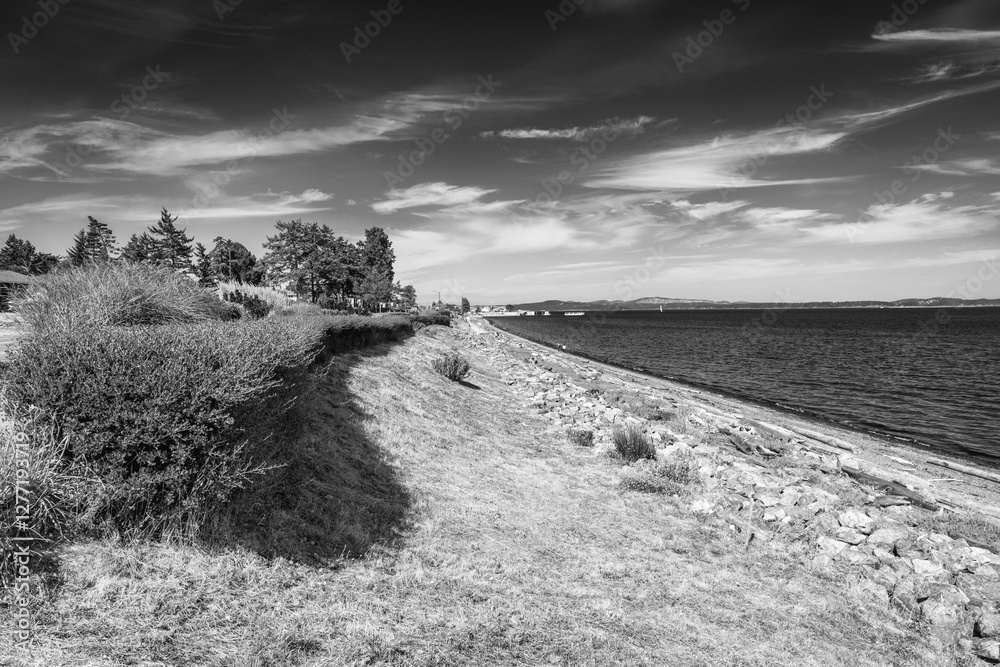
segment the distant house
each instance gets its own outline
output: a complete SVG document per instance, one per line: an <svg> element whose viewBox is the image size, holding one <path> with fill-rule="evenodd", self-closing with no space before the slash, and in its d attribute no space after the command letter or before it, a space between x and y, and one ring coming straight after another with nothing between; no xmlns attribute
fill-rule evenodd
<svg viewBox="0 0 1000 667"><path fill-rule="evenodd" d="M10 297L17 292L25 289L27 285L31 282L30 276L16 272L3 269L0 273L0 311L5 311L9 310Z"/></svg>

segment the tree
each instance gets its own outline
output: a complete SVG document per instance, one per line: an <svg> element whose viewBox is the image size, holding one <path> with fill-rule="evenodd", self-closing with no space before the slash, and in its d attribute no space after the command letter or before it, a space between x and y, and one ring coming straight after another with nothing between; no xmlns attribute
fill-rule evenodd
<svg viewBox="0 0 1000 667"><path fill-rule="evenodd" d="M86 240L86 231L81 229L74 238L74 245L67 250L67 258L70 264L74 266L82 266L88 259Z"/></svg>
<svg viewBox="0 0 1000 667"><path fill-rule="evenodd" d="M351 265L353 252L349 244L340 237L335 237L328 226L316 223L306 224L299 219L287 222L279 221L275 224L279 234L267 238L265 245L268 280L274 284L288 284L300 295L305 295L314 303L323 295L345 290L351 281Z"/></svg>
<svg viewBox="0 0 1000 667"><path fill-rule="evenodd" d="M47 273L58 264L59 258L48 253L39 253L29 241L17 238L14 234L10 234L4 246L0 251L0 269L14 271L30 275L37 275Z"/></svg>
<svg viewBox="0 0 1000 667"><path fill-rule="evenodd" d="M361 254L362 265L365 275L374 274L381 274L388 278L390 284L394 281L394 266L395 257L391 242L382 228L373 227L365 230L365 239L357 244Z"/></svg>
<svg viewBox="0 0 1000 667"><path fill-rule="evenodd" d="M195 254L194 271L200 285L207 287L215 285L215 281L212 275L210 261L206 247L201 242L195 243Z"/></svg>
<svg viewBox="0 0 1000 667"><path fill-rule="evenodd" d="M461 310L462 314L467 314L471 308L470 303L466 297L462 297L461 302Z"/></svg>
<svg viewBox="0 0 1000 667"><path fill-rule="evenodd" d="M170 215L167 209L163 208L157 225L148 229L156 249L153 261L160 263L175 269L191 269L192 244L193 238L186 235L186 229L179 229L174 225L178 217Z"/></svg>
<svg viewBox="0 0 1000 667"><path fill-rule="evenodd" d="M257 285L261 283L264 277L263 268L256 257L241 243L219 236L214 239L214 248L207 254L208 274L213 281L228 280Z"/></svg>
<svg viewBox="0 0 1000 667"><path fill-rule="evenodd" d="M398 303L400 308L404 310L408 310L417 306L417 295L415 289L412 285L401 286L398 280L394 290L394 300Z"/></svg>
<svg viewBox="0 0 1000 667"><path fill-rule="evenodd" d="M107 263L113 259L117 251L117 240L109 226L88 215L88 226L84 241L84 246L88 261Z"/></svg>
<svg viewBox="0 0 1000 667"><path fill-rule="evenodd" d="M140 235L132 234L128 242L122 252L120 258L125 261L132 262L151 262L155 260L157 251L157 243L145 232Z"/></svg>
<svg viewBox="0 0 1000 667"><path fill-rule="evenodd" d="M393 284L386 273L378 271L372 271L362 280L358 291L365 306L369 310L381 310L381 304L388 303L392 300L393 290Z"/></svg>

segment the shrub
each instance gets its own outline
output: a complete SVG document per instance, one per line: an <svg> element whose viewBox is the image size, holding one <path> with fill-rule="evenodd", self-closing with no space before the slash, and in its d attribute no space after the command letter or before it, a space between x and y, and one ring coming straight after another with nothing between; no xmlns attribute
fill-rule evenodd
<svg viewBox="0 0 1000 667"><path fill-rule="evenodd" d="M271 304L255 295L245 294L239 290L223 294L223 299L228 302L234 304L238 304L242 306L242 311L250 319L260 319L267 316L273 308Z"/></svg>
<svg viewBox="0 0 1000 667"><path fill-rule="evenodd" d="M449 315L436 311L430 310L426 310L415 316L414 315L414 320L425 325L432 325L451 326L451 319Z"/></svg>
<svg viewBox="0 0 1000 667"><path fill-rule="evenodd" d="M690 485L697 480L697 474L690 456L676 456L663 461L657 461L654 465L649 468L650 473L656 476L673 482L682 486Z"/></svg>
<svg viewBox="0 0 1000 667"><path fill-rule="evenodd" d="M211 293L186 276L167 269L132 263L98 264L58 271L38 277L14 304L28 326L40 334L45 331L58 329L69 330L95 325L126 326L194 322L226 319L232 311Z"/></svg>
<svg viewBox="0 0 1000 667"><path fill-rule="evenodd" d="M570 442L575 445L583 447L592 447L593 445L594 434L592 430L586 429L570 429L567 434Z"/></svg>
<svg viewBox="0 0 1000 667"><path fill-rule="evenodd" d="M218 293L221 299L226 300L226 296L238 291L247 297L255 297L269 304L272 310L286 308L298 303L288 296L285 292L266 286L248 284L236 281L220 281L217 285Z"/></svg>
<svg viewBox="0 0 1000 667"><path fill-rule="evenodd" d="M612 435L615 449L619 456L629 462L633 462L643 459L655 459L656 453L653 444L639 424L631 423L624 427L616 426Z"/></svg>
<svg viewBox="0 0 1000 667"><path fill-rule="evenodd" d="M11 351L7 376L9 397L19 406L38 406L40 423L51 428L56 439L68 439L64 458L71 463L88 462L108 490L102 512L122 528L148 533L167 528L195 527L208 509L244 484L253 470L252 460L260 445L288 424L280 423L288 405L301 391L308 368L320 349L324 328L283 319L272 318L252 322L122 327L92 326L23 337Z"/></svg>
<svg viewBox="0 0 1000 667"><path fill-rule="evenodd" d="M469 362L462 356L456 353L448 353L444 357L432 361L432 366L435 371L453 381L459 381L467 377L471 369Z"/></svg>

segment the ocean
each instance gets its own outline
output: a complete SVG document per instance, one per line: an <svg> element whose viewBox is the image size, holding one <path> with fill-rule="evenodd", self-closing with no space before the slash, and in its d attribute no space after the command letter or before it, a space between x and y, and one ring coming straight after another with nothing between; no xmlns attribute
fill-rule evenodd
<svg viewBox="0 0 1000 667"><path fill-rule="evenodd" d="M724 310L670 310L663 312L589 312L582 316L553 315L490 318L496 326L545 344L565 347L568 352L811 416L848 427L887 436L934 449L1000 464L1000 308L896 309L850 309Z"/></svg>

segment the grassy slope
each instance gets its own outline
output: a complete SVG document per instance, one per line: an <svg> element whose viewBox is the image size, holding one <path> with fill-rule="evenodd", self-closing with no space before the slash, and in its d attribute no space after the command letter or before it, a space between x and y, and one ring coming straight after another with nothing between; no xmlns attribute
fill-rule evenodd
<svg viewBox="0 0 1000 667"><path fill-rule="evenodd" d="M617 490L618 467L587 449L576 449L519 402L478 353L468 352L475 369L468 385L450 383L430 371L430 360L459 343L454 332L433 327L402 345L344 357L320 387L302 443L303 455L272 488L281 498L270 507L260 499L246 504L261 516L257 530L236 535L235 541L270 555L295 556L299 564L280 557L267 560L242 547L209 550L153 545L122 547L107 543L75 544L61 552L61 586L53 588L30 656L22 653L13 664L57 665L168 664L241 665L500 665L525 664L637 665L941 665L946 660L851 582L803 568L807 555L777 542L751 546L747 552L726 525L690 515L684 501ZM333 553L365 552L363 557L316 565Z"/></svg>

